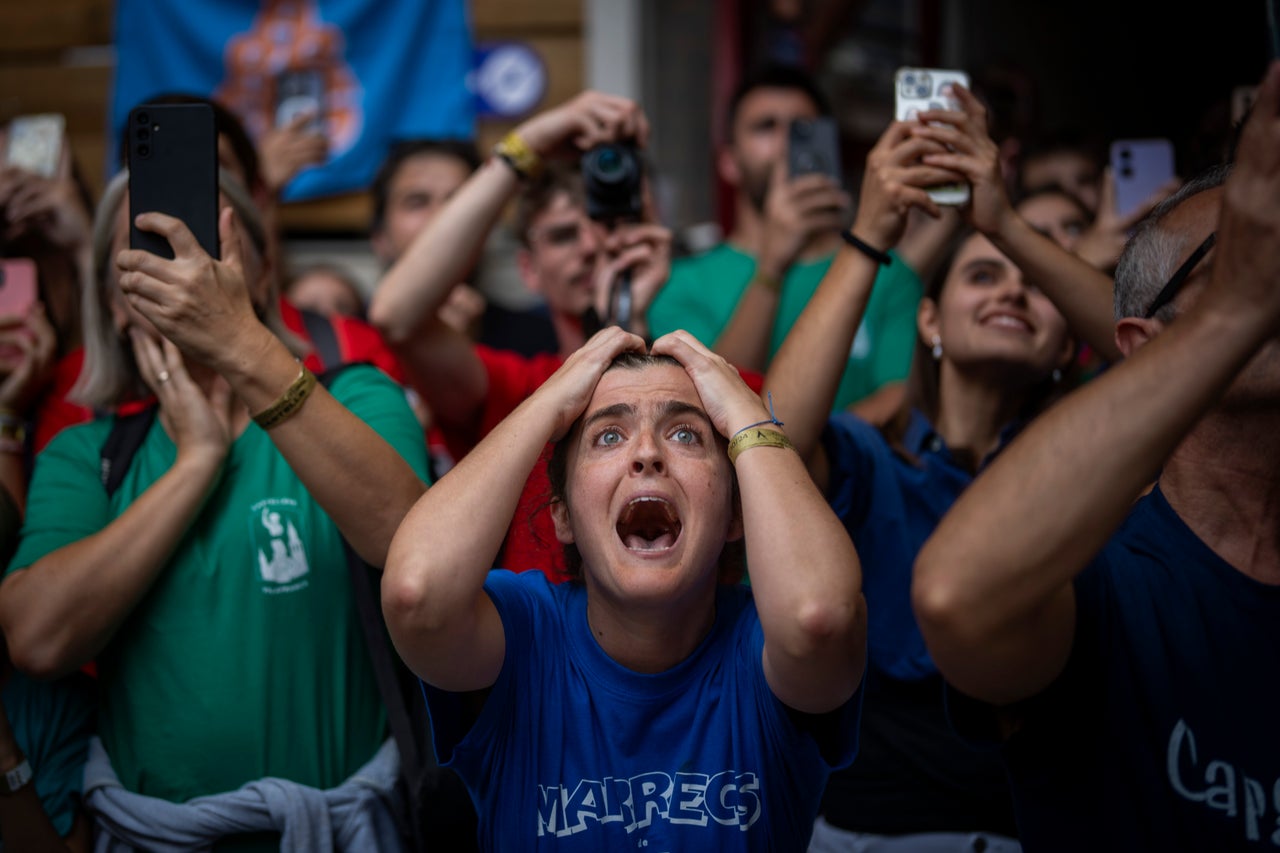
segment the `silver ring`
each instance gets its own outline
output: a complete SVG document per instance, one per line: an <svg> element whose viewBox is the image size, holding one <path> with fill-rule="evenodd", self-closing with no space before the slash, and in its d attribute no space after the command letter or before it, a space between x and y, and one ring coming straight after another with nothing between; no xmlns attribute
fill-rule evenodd
<svg viewBox="0 0 1280 853"><path fill-rule="evenodd" d="M158 382L162 384L168 381L171 377L169 371L165 370L161 370L157 376Z"/></svg>

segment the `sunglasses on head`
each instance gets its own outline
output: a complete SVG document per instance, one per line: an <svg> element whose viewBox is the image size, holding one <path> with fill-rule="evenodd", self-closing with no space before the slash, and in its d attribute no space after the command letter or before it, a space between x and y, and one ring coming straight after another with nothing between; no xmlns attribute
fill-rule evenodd
<svg viewBox="0 0 1280 853"><path fill-rule="evenodd" d="M1195 267L1212 248L1216 242L1216 232L1211 232L1194 252L1180 265L1157 295L1144 315L1144 319L1150 319L1163 307L1174 299Z"/></svg>

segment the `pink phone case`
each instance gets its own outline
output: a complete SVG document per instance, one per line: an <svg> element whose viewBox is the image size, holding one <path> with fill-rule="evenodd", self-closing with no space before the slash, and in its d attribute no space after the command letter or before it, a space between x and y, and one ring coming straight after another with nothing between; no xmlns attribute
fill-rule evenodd
<svg viewBox="0 0 1280 853"><path fill-rule="evenodd" d="M27 258L11 258L0 261L0 316L25 316L37 297L37 275L34 261Z"/></svg>

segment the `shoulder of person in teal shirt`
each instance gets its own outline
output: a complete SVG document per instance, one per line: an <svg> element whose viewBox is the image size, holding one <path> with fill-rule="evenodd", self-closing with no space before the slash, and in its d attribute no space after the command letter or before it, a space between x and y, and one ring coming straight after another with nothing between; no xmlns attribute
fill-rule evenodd
<svg viewBox="0 0 1280 853"><path fill-rule="evenodd" d="M916 335L916 310L924 288L918 276L896 253L890 252L895 262L880 269L832 409L841 411L887 384L904 380L908 373ZM725 242L709 251L674 261L670 278L649 309L649 326L655 338L677 329L684 329L712 348L728 324L755 271L755 258ZM806 304L812 297L831 262L830 256L793 265L785 278L770 344L770 358L774 355Z"/></svg>

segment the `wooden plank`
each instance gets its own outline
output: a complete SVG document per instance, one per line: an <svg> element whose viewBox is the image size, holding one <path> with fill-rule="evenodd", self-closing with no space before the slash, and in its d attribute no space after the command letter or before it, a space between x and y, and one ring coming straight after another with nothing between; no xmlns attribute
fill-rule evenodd
<svg viewBox="0 0 1280 853"><path fill-rule="evenodd" d="M33 52L49 52L82 45L104 45L112 43L112 28L113 6L112 0L23 0L0 0L0 20L5 23L0 29L0 54L29 54Z"/></svg>
<svg viewBox="0 0 1280 853"><path fill-rule="evenodd" d="M104 132L113 68L103 65L65 66L47 65L16 65L4 67L0 74L0 120L6 120L17 115L45 112L60 112L66 117L68 132L89 131Z"/></svg>
<svg viewBox="0 0 1280 853"><path fill-rule="evenodd" d="M367 232L372 212L372 204L368 193L360 192L311 201L286 204L280 207L278 218L281 228L287 233L308 233L339 232L362 233Z"/></svg>
<svg viewBox="0 0 1280 853"><path fill-rule="evenodd" d="M582 26L584 12L582 0L471 0L471 14L473 27L477 37L483 36L488 29L510 30L515 29L527 30L531 29Z"/></svg>

